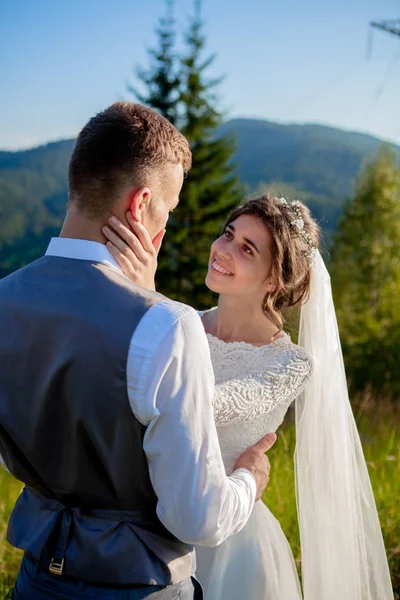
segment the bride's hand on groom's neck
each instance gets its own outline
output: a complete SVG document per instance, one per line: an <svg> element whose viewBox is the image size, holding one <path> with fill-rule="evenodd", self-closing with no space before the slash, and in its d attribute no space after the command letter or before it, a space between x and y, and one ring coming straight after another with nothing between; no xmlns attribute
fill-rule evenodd
<svg viewBox="0 0 400 600"><path fill-rule="evenodd" d="M131 211L126 212L126 218L130 228L126 227L120 220L113 216L108 219L108 224L101 229L107 240L106 246L126 276L135 283L146 289L155 290L155 285L154 280L157 267L157 258L165 232L163 228L152 241L144 226L133 218Z"/></svg>

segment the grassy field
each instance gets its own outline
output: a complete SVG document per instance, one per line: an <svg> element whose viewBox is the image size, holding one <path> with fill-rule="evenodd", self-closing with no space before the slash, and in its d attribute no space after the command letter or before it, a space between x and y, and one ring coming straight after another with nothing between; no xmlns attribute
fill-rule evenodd
<svg viewBox="0 0 400 600"><path fill-rule="evenodd" d="M10 513L19 494L22 488L21 484L6 473L0 465L0 600L4 600L10 598L12 587L20 562L22 553L12 547L5 541L6 527Z"/></svg>
<svg viewBox="0 0 400 600"><path fill-rule="evenodd" d="M389 561L395 595L395 600L400 600L400 420L400 408L386 403L378 405L371 403L358 406L355 412L375 495ZM295 433L293 424L289 417L279 433L278 441L269 454L272 466L271 479L265 495L265 500L272 511L279 520L291 544L297 564L300 566L300 550L294 490L293 465L293 455L295 443ZM10 594L21 556L20 552L13 549L4 541L7 520L14 503L21 489L21 485L0 469L0 600L10 599Z"/></svg>

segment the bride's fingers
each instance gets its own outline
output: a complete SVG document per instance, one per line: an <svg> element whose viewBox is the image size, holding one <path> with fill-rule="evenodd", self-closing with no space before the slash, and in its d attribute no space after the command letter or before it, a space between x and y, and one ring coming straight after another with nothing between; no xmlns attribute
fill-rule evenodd
<svg viewBox="0 0 400 600"><path fill-rule="evenodd" d="M134 265L134 260L136 263L137 259L133 256L129 260L111 241L107 241L106 246L116 261L123 271L125 275L131 279L132 281L136 281L138 279L137 275L137 271Z"/></svg>
<svg viewBox="0 0 400 600"><path fill-rule="evenodd" d="M114 244L120 251L123 254L129 259L134 255L141 261L144 262L146 257L145 252L140 242L135 234L133 233L115 217L111 217L109 221L113 228L113 229L107 226L102 227L102 231L106 238Z"/></svg>
<svg viewBox="0 0 400 600"><path fill-rule="evenodd" d="M153 242L152 242L157 255L158 255L159 251L161 247L162 241L166 232L166 230L164 229L160 231L153 240Z"/></svg>
<svg viewBox="0 0 400 600"><path fill-rule="evenodd" d="M155 249L154 244L151 239L145 227L141 223L134 219L131 211L130 210L126 212L126 217L129 224L134 233L138 238L143 247L146 252L153 253Z"/></svg>

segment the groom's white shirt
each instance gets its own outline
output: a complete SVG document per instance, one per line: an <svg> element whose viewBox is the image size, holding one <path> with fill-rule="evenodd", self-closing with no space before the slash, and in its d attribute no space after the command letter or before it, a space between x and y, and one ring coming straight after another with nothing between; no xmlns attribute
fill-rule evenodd
<svg viewBox="0 0 400 600"><path fill-rule="evenodd" d="M127 388L130 405L135 416L146 428L143 445L148 462L151 481L158 499L157 514L168 530L182 541L199 545L214 546L240 530L248 520L255 502L256 486L254 476L246 469L236 470L230 477L226 476L221 456L212 409L212 401L214 390L214 377L207 340L199 316L193 308L165 299L148 310L133 334L130 345L127 364ZM100 262L122 271L105 246L96 242L64 238L52 238L45 255Z"/></svg>

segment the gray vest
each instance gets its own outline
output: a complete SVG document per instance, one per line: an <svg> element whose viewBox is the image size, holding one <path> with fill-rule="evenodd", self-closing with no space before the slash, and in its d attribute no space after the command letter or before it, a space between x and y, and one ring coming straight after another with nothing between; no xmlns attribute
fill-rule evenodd
<svg viewBox="0 0 400 600"><path fill-rule="evenodd" d="M182 543L166 530L156 515L157 499L150 481L147 463L142 444L145 428L132 414L127 393L126 365L131 336L147 310L163 298L159 295L137 287L116 270L100 263L48 256L44 257L0 281L0 453L11 473L26 486L15 507L10 519L7 538L11 544L28 552L53 573L111 585L149 584L168 585L191 576L192 547Z"/></svg>

